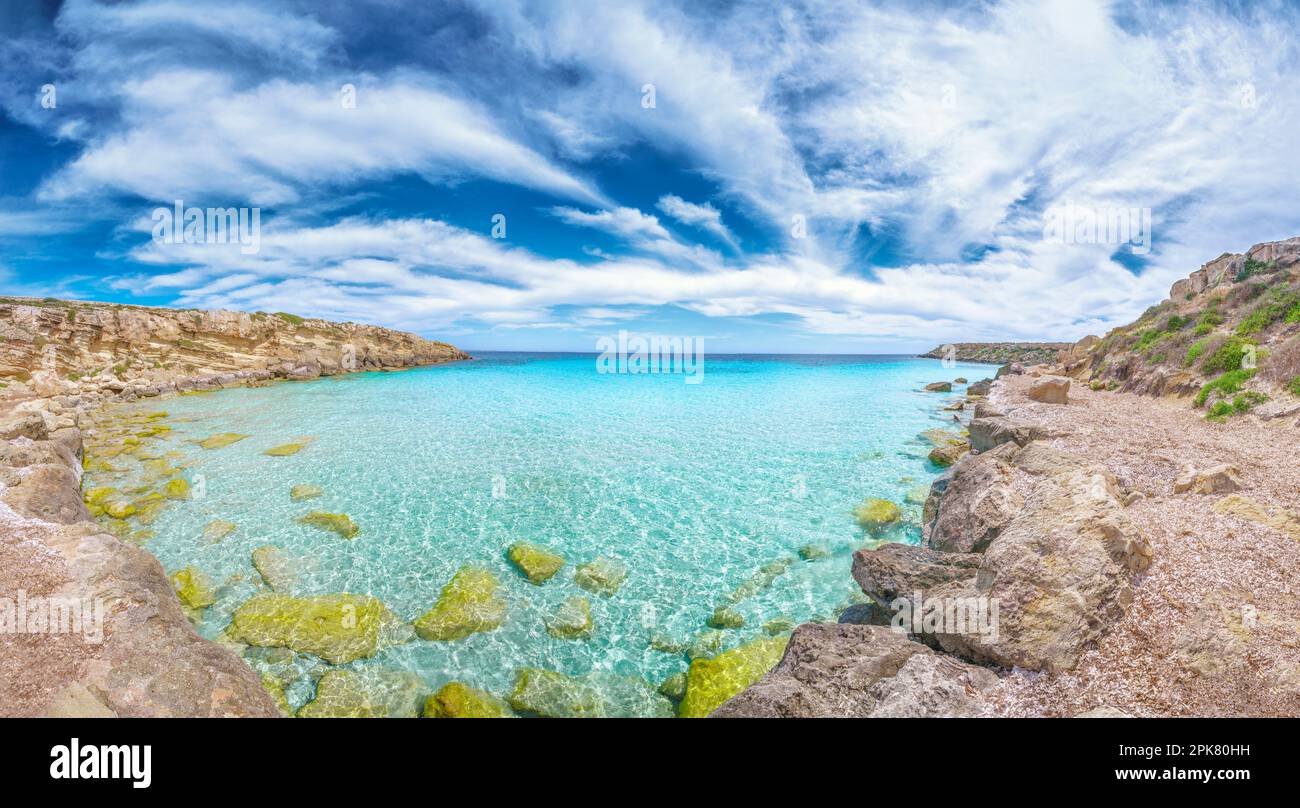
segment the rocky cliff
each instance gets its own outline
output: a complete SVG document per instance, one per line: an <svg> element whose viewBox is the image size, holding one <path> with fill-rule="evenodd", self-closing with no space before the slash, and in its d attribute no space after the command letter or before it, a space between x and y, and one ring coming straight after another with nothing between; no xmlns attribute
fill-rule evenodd
<svg viewBox="0 0 1300 808"><path fill-rule="evenodd" d="M161 565L146 551L105 531L92 520L82 496L83 429L101 405L183 391L369 370L386 370L466 359L468 355L450 345L383 328L278 315L173 310L68 301L0 298L0 587L0 714L38 716L273 716L281 712L255 672L230 649L201 638L190 623Z"/></svg>
<svg viewBox="0 0 1300 808"><path fill-rule="evenodd" d="M1006 364L1010 363L1033 364L1053 361L1060 350L1071 348L1071 343L1040 342L1036 343L1001 342L1003 343L958 343L936 347L920 357L997 364Z"/></svg>
<svg viewBox="0 0 1300 808"><path fill-rule="evenodd" d="M305 379L345 372L395 369L466 359L468 355L451 345L376 326L331 322L283 313L183 310L34 298L0 298L0 381L13 391L29 390L40 395L121 394L129 388L136 395L149 395L187 387L215 387L268 379Z"/></svg>

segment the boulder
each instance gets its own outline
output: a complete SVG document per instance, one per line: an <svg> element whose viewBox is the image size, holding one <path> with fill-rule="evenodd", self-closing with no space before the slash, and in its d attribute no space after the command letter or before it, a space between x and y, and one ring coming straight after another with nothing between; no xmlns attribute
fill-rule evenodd
<svg viewBox="0 0 1300 808"><path fill-rule="evenodd" d="M1056 376L1044 376L1037 382L1031 385L1027 390L1027 394L1030 399L1044 403L1057 404L1067 404L1070 379Z"/></svg>
<svg viewBox="0 0 1300 808"><path fill-rule="evenodd" d="M217 449L226 447L249 437L247 434L233 433L220 433L209 437L198 442L198 445L205 449Z"/></svg>
<svg viewBox="0 0 1300 808"><path fill-rule="evenodd" d="M927 526L925 544L939 551L964 553L982 552L999 533L1024 507L1024 499L1014 488L1012 468L1005 460L1008 451L996 450L962 458L953 468L937 504L936 516Z"/></svg>
<svg viewBox="0 0 1300 808"><path fill-rule="evenodd" d="M952 388L952 382L943 381L926 384L924 388L925 391L934 392L951 392Z"/></svg>
<svg viewBox="0 0 1300 808"><path fill-rule="evenodd" d="M170 576L175 591L182 604L188 608L198 610L212 605L216 601L215 590L209 578L195 567L191 565L177 571Z"/></svg>
<svg viewBox="0 0 1300 808"><path fill-rule="evenodd" d="M529 543L519 542L512 545L508 550L507 555L510 561L516 566L529 582L539 586L558 573L565 563L562 557L544 548Z"/></svg>
<svg viewBox="0 0 1300 808"><path fill-rule="evenodd" d="M928 455L928 459L937 466L944 468L952 465L965 454L969 452L971 447L969 442L964 440L955 440L932 449Z"/></svg>
<svg viewBox="0 0 1300 808"><path fill-rule="evenodd" d="M790 637L782 635L756 639L710 658L693 660L687 673L687 688L678 710L678 716L688 718L706 717L728 700L743 691L762 677L779 662Z"/></svg>
<svg viewBox="0 0 1300 808"><path fill-rule="evenodd" d="M1049 431L1040 425L1007 417L991 417L977 418L971 421L968 427L972 451L984 452L1004 443L1012 442L1019 446L1023 446L1034 440L1042 439L1050 436Z"/></svg>
<svg viewBox="0 0 1300 808"><path fill-rule="evenodd" d="M879 626L838 624L804 624L795 631L779 664L760 680L719 707L712 717L953 717L977 715L981 709L981 695L995 685L998 677L990 670L962 662L907 639L902 633Z"/></svg>
<svg viewBox="0 0 1300 808"><path fill-rule="evenodd" d="M508 606L497 594L499 583L495 575L486 569L466 565L460 569L443 589L435 606L414 623L415 631L421 639L446 641L463 639L474 633L495 630L504 620Z"/></svg>
<svg viewBox="0 0 1300 808"><path fill-rule="evenodd" d="M296 500L300 500L314 498L321 496L323 492L319 486L304 484L292 486L290 493L291 499Z"/></svg>
<svg viewBox="0 0 1300 808"><path fill-rule="evenodd" d="M1018 362L1012 362L1002 366L996 371L994 379L999 379L1009 375L1022 375L1025 371L1024 366Z"/></svg>
<svg viewBox="0 0 1300 808"><path fill-rule="evenodd" d="M202 535L205 540L214 543L219 542L232 533L238 528L235 523L225 520L217 519L208 523L203 530Z"/></svg>
<svg viewBox="0 0 1300 808"><path fill-rule="evenodd" d="M1220 464L1198 471L1189 467L1175 480L1173 488L1174 493L1191 492L1201 494L1230 493L1241 489L1241 476L1238 469L1228 464Z"/></svg>
<svg viewBox="0 0 1300 808"><path fill-rule="evenodd" d="M991 391L991 387L994 380L988 378L969 384L966 391L968 397L983 397L988 395Z"/></svg>
<svg viewBox="0 0 1300 808"><path fill-rule="evenodd" d="M707 625L716 629L737 629L745 626L745 620L743 616L734 610L724 607L717 607L707 620Z"/></svg>

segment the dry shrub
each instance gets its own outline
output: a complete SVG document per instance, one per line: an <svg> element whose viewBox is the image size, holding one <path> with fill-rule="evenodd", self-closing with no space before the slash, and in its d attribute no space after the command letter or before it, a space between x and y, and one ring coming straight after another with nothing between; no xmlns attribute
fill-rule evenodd
<svg viewBox="0 0 1300 808"><path fill-rule="evenodd" d="M1300 375L1300 333L1287 341L1269 353L1262 364L1261 370L1263 377L1269 381L1279 385L1283 385Z"/></svg>

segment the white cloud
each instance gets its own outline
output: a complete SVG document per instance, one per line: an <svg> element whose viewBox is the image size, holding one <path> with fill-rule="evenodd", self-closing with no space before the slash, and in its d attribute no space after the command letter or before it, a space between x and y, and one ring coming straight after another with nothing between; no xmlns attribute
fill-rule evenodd
<svg viewBox="0 0 1300 808"><path fill-rule="evenodd" d="M689 202L676 195L671 194L660 197L656 207L679 222L711 233L721 239L735 250L739 250L739 246L734 236L722 221L720 212L709 203L699 204Z"/></svg>
<svg viewBox="0 0 1300 808"><path fill-rule="evenodd" d="M601 230L625 239L670 239L670 235L655 216L646 214L634 208L620 207L609 210L600 210L588 213L574 208L561 206L550 209L550 213L567 224Z"/></svg>

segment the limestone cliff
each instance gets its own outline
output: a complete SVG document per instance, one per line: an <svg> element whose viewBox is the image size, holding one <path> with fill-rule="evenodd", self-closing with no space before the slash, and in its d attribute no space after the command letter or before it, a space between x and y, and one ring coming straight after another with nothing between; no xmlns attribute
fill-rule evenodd
<svg viewBox="0 0 1300 808"><path fill-rule="evenodd" d="M1018 363L1025 364L1037 364L1054 360L1059 350L1070 348L1070 343L1044 342L999 342L997 343L958 343L940 346L920 356L924 358L949 358L956 361L975 362L998 364Z"/></svg>
<svg viewBox="0 0 1300 808"><path fill-rule="evenodd" d="M276 378L305 379L351 371L396 369L466 359L470 357L452 345L381 327L300 317L285 313L183 310L35 298L0 298L0 381L17 390L28 388L41 395L72 395L107 390L118 394L130 386L141 396L189 386L223 386L233 382Z"/></svg>

